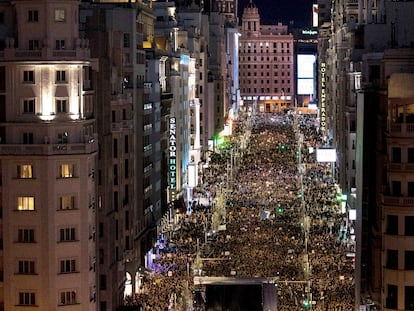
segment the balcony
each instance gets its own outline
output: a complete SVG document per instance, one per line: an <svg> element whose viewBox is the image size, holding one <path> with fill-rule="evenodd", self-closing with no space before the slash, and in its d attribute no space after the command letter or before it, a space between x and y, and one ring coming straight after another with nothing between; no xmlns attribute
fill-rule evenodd
<svg viewBox="0 0 414 311"><path fill-rule="evenodd" d="M410 249L414 242L414 236L408 235L392 235L385 233L383 240L384 245L383 243L385 249L396 249L396 248L401 250L406 249Z"/></svg>
<svg viewBox="0 0 414 311"><path fill-rule="evenodd" d="M111 96L111 105L128 105L132 104L132 94L130 93L125 93L121 94L115 94Z"/></svg>
<svg viewBox="0 0 414 311"><path fill-rule="evenodd" d="M153 126L152 124L146 124L145 126L144 124L143 131L144 131L144 135L148 135L152 134Z"/></svg>
<svg viewBox="0 0 414 311"><path fill-rule="evenodd" d="M388 205L398 207L414 207L414 197L391 196L389 196L391 195L382 195L381 202L384 205Z"/></svg>
<svg viewBox="0 0 414 311"><path fill-rule="evenodd" d="M90 52L89 48L82 48L59 50L53 50L46 48L39 49L33 50L28 50L12 48L7 48L0 53L0 60L28 60L57 59L61 60L64 59L68 60L89 59L90 57Z"/></svg>
<svg viewBox="0 0 414 311"><path fill-rule="evenodd" d="M98 144L97 140L93 140L93 141L85 143L63 144L4 144L0 145L0 155L65 155L88 154L97 152L98 148Z"/></svg>
<svg viewBox="0 0 414 311"><path fill-rule="evenodd" d="M130 130L134 127L133 126L132 120L123 120L120 122L113 122L112 125L112 130L113 132L117 132L125 130Z"/></svg>
<svg viewBox="0 0 414 311"><path fill-rule="evenodd" d="M144 113L144 115L146 115L151 114L153 110L153 106L152 102L147 102L149 103L144 103L143 109Z"/></svg>
<svg viewBox="0 0 414 311"><path fill-rule="evenodd" d="M144 176L147 177L151 175L153 167L153 165L151 162L150 164L144 167Z"/></svg>
<svg viewBox="0 0 414 311"><path fill-rule="evenodd" d="M404 285L412 284L414 281L414 270L394 270L383 267L383 277L388 283L393 284L402 284L400 285L406 284Z"/></svg>
<svg viewBox="0 0 414 311"><path fill-rule="evenodd" d="M414 123L391 123L389 126L389 135L391 136L413 138L414 136Z"/></svg>
<svg viewBox="0 0 414 311"><path fill-rule="evenodd" d="M143 151L144 151L144 155L147 156L151 154L152 154L152 144L147 144L149 145L144 146Z"/></svg>
<svg viewBox="0 0 414 311"><path fill-rule="evenodd" d="M389 163L388 166L388 170L391 171L397 171L412 172L413 174L414 170L414 163Z"/></svg>

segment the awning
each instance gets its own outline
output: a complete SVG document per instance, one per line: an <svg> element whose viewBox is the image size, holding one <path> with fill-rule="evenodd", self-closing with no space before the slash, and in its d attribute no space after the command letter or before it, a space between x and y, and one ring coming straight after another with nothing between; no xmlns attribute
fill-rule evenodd
<svg viewBox="0 0 414 311"><path fill-rule="evenodd" d="M58 85L56 88L55 93L55 97L68 97L68 93L67 86L65 85Z"/></svg>

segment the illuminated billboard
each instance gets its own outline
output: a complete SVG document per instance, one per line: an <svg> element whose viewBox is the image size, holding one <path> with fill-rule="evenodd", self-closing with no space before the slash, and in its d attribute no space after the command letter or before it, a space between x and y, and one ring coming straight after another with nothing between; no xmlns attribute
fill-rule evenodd
<svg viewBox="0 0 414 311"><path fill-rule="evenodd" d="M297 54L297 95L313 95L315 92L315 72L316 56L312 54Z"/></svg>
<svg viewBox="0 0 414 311"><path fill-rule="evenodd" d="M319 9L318 4L313 4L312 7L312 26L314 27L318 27L319 25L318 18L319 20L318 11Z"/></svg>
<svg viewBox="0 0 414 311"><path fill-rule="evenodd" d="M336 149L330 148L318 148L316 151L316 156L317 162L336 162Z"/></svg>
<svg viewBox="0 0 414 311"><path fill-rule="evenodd" d="M176 174L177 169L176 164L176 149L177 151L176 144L176 119L175 117L171 117L169 123L169 178L170 194L170 198L173 202L176 198L177 183Z"/></svg>

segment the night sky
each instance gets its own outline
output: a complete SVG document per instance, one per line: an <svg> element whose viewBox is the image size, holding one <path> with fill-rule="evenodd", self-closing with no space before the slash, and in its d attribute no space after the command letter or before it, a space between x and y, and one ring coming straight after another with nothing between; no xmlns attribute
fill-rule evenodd
<svg viewBox="0 0 414 311"><path fill-rule="evenodd" d="M261 24L277 24L277 22L281 22L294 28L303 28L311 26L311 20L312 4L317 2L315 0L253 0L253 2L258 8L261 19ZM240 22L243 10L250 1L251 0L239 0L239 20Z"/></svg>

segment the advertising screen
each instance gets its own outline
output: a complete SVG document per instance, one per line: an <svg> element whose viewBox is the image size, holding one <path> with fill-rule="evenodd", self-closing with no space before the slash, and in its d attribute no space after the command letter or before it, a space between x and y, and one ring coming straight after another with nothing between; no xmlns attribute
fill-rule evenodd
<svg viewBox="0 0 414 311"><path fill-rule="evenodd" d="M336 149L320 148L316 150L316 156L317 162L336 162Z"/></svg>
<svg viewBox="0 0 414 311"><path fill-rule="evenodd" d="M297 57L297 89L298 95L310 95L314 94L315 90L315 68L316 56L312 54L298 54Z"/></svg>

